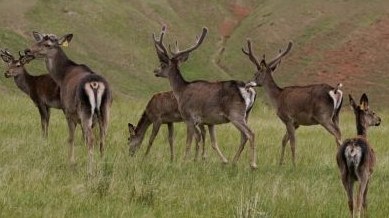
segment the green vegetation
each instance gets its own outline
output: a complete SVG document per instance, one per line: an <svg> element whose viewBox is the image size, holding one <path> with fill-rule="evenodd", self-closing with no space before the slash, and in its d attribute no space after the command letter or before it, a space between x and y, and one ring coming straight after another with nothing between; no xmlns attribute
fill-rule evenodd
<svg viewBox="0 0 389 218"><path fill-rule="evenodd" d="M389 116L387 106L389 55L386 49L389 5L386 0L358 1L333 0L329 1L286 1L282 0L264 1L245 0L237 2L245 6L238 10L236 1L228 0L157 1L149 0L112 1L38 0L25 2L20 0L0 0L2 21L0 25L0 49L8 48L14 55L34 41L30 32L34 30L61 35L72 32L75 38L65 52L74 60L85 64L108 79L114 91L114 97L105 156L101 159L96 148L95 155L95 173L89 177L86 173L88 160L87 152L78 126L75 152L77 164L72 166L68 161L67 128L63 113L52 109L48 141L42 139L38 112L28 97L17 89L12 79L0 78L0 92L2 99L0 110L0 217L304 217L348 217L346 194L341 184L335 161L336 147L334 140L321 126L301 127L297 132L297 167L292 167L289 147L286 154L284 167L278 165L284 127L262 95L261 88L248 124L256 132L257 160L259 167L255 172L249 169L248 148L244 150L237 165L223 165L207 140L207 160L194 162L193 158L183 161L186 130L183 124L176 125L175 142L175 160L170 163L166 127L162 128L148 157L144 157L146 141L134 157L129 157L127 142L127 122L135 123L141 115L148 99L153 93L170 89L167 79L154 78L153 71L159 65L150 34L159 33L162 23L168 26L166 42L172 44L178 39L181 49L191 46L203 25L210 29L204 44L181 67L185 78L189 80L201 79L218 80L236 79L246 81L252 77L255 68L241 52L247 37L251 37L258 57L265 53L269 59L290 40L294 42L293 51L283 61L275 76L280 86L326 82L331 84L346 83L343 90L356 96L364 92L368 92L371 106L378 109L384 124L370 129L369 138L377 154L377 165L369 189L369 203L370 217L386 217L389 212L387 205L389 195L387 191L389 168L389 151L386 147L388 127L385 123ZM216 126L219 147L231 162L237 149L240 135L231 124ZM345 97L341 117L341 126L344 138L355 136L354 118ZM28 70L35 74L47 73L42 59L29 63ZM221 40L225 21L234 24L231 35ZM338 60L344 61L361 71L346 71ZM222 45L225 49L217 66L213 58ZM240 9L250 12L246 18L239 17ZM327 78L316 73L326 71ZM2 64L2 73L6 67Z"/></svg>
<svg viewBox="0 0 389 218"><path fill-rule="evenodd" d="M207 160L194 162L192 153L190 160L183 161L185 137L185 128L183 124L176 125L175 142L176 159L170 163L166 127L162 128L149 155L144 158L145 142L133 158L128 155L126 120L135 121L139 117L145 101L134 104L116 101L113 108L105 157L101 159L96 148L95 174L87 176L87 148L83 145L79 131L76 142L76 165L71 165L67 157L68 151L66 126L62 112L57 110L53 111L48 141L41 139L38 112L25 96L11 95L3 97L0 113L3 117L1 126L0 163L0 217L7 217L346 217L348 213L346 196L342 186L335 160L336 146L333 138L321 127L301 127L297 132L297 167L292 167L289 147L286 154L286 165L279 166L280 149L284 128L272 110L258 101L250 118L250 125L256 134L257 155L259 168L252 172L249 167L248 148L244 150L237 165L222 165L216 153L211 148L208 137L207 142ZM389 201L389 195L385 188L387 184L389 153L385 146L388 126L372 127L368 134L377 154L377 166L371 182L368 197L371 217L384 217L389 212L385 202ZM217 126L217 136L220 147L230 161L238 148L239 134L232 125ZM355 133L353 113L345 105L341 117L342 129L345 137L352 137ZM388 113L378 112L385 121Z"/></svg>

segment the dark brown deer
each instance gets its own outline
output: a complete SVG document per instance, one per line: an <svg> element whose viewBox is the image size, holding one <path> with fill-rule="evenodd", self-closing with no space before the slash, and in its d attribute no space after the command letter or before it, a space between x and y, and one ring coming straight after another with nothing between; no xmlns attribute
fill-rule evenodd
<svg viewBox="0 0 389 218"><path fill-rule="evenodd" d="M195 45L185 50L173 52L169 47L171 57L163 43L163 39L166 29L164 25L158 40L153 33L154 43L161 66L154 71L155 75L161 77L168 78L172 90L178 102L178 106L187 127L186 156L188 156L193 136L197 130L196 125L200 124L211 125L221 124L231 122L241 133L241 141L237 152L233 160L233 164L237 162L247 140L250 142L250 165L252 169L257 168L254 139L254 134L247 125L247 119L255 99L256 93L254 89L245 87L245 83L233 80L229 81L213 82L204 81L200 80L189 82L184 79L179 69L179 65L187 60L190 53L199 47L203 41L207 33L207 29L203 28L202 33ZM220 151L216 142L212 142L212 146L218 153L223 162L225 163L228 161ZM215 133L210 133L212 139Z"/></svg>
<svg viewBox="0 0 389 218"><path fill-rule="evenodd" d="M290 141L293 163L295 166L295 130L301 125L307 126L320 124L335 137L337 145L341 145L341 132L339 126L339 114L342 103L342 91L340 90L341 84L334 88L327 84L319 84L304 86L292 86L281 88L275 83L272 75L274 67L279 64L281 60L291 49L292 45L291 41L285 51L279 52L278 56L269 62L265 62L265 55L260 63L253 53L250 38L247 40L248 50L242 48L243 53L248 56L251 62L255 64L257 71L253 79L246 85L250 87L257 86L264 87L264 90L271 103L275 107L278 116L286 126L286 132L283 138L280 164L284 163L284 155L286 144Z"/></svg>
<svg viewBox="0 0 389 218"><path fill-rule="evenodd" d="M362 207L367 214L367 205L366 196L367 196L369 180L373 172L373 170L376 160L374 151L367 139L367 128L371 126L378 126L381 122L381 118L376 115L374 111L369 108L367 95L363 94L360 100L360 105L356 104L350 94L349 99L355 115L356 120L357 134L355 138L346 139L341 146L340 146L336 157L338 166L341 174L341 179L347 194L348 200L348 204L351 215L351 217L360 217ZM356 202L354 201L353 190L354 181L359 181L359 189Z"/></svg>
<svg viewBox="0 0 389 218"><path fill-rule="evenodd" d="M81 124L85 140L89 148L89 173L92 169L93 157L94 138L92 128L96 122L99 124L100 132L100 154L103 155L104 146L108 125L110 108L112 101L111 91L107 81L101 76L96 74L86 66L81 64L77 64L67 57L61 46L67 46L71 40L73 36L72 34L67 34L60 38L52 34L44 34L33 31L33 35L37 42L31 45L29 49L26 49L26 53L36 58L41 58L45 59L47 69L54 80L60 87L60 96L63 110L67 120L69 131L70 158L71 162L75 163L74 154L74 134L77 123Z"/></svg>
<svg viewBox="0 0 389 218"><path fill-rule="evenodd" d="M145 134L149 126L153 124L152 132L149 140L147 149L145 155L149 153L154 140L162 124L166 124L168 127L168 139L170 147L170 158L172 162L174 158L173 145L174 123L183 121L180 113L178 109L178 104L176 99L172 91L162 92L154 94L148 103L141 117L136 126L128 122L129 134L129 146L130 154L134 155L136 151L140 146L143 140ZM201 137L203 142L202 147L202 154L203 160L205 157L205 129L203 125L199 125L201 132ZM198 153L198 148L196 148L196 157Z"/></svg>
<svg viewBox="0 0 389 218"><path fill-rule="evenodd" d="M59 87L52 78L49 74L35 76L29 74L25 68L25 65L33 59L27 55L22 55L19 51L19 59L15 59L8 50L4 50L6 51L1 50L1 56L4 62L8 63L8 68L4 74L6 78L14 77L14 81L18 88L28 95L34 103L37 108L38 108L41 119L41 125L43 137L46 138L48 137L48 129L50 117L50 108L61 109L60 96L60 91Z"/></svg>

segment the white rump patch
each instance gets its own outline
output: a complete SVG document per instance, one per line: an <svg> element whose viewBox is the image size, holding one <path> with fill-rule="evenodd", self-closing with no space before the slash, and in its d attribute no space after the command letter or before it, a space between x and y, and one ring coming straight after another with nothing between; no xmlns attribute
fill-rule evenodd
<svg viewBox="0 0 389 218"><path fill-rule="evenodd" d="M105 88L104 83L100 82L89 82L91 83L86 83L84 87L89 99L89 101L91 106L91 110L92 114L94 113L96 108L99 109L101 104L102 98ZM95 97L94 90L96 91L96 95Z"/></svg>
<svg viewBox="0 0 389 218"><path fill-rule="evenodd" d="M361 147L352 145L348 146L347 146L344 152L345 158L346 156L347 166L350 167L354 167L354 169L357 169L360 163L362 155L362 151Z"/></svg>
<svg viewBox="0 0 389 218"><path fill-rule="evenodd" d="M85 83L84 88L86 92L91 106L91 110L92 114L94 113L96 106L96 102L93 90L92 89L92 85L91 87L90 83Z"/></svg>
<svg viewBox="0 0 389 218"><path fill-rule="evenodd" d="M255 100L256 92L253 88L249 87L250 88L243 87L239 87L240 92L245 102L246 106L246 111L250 108L251 108L254 103Z"/></svg>
<svg viewBox="0 0 389 218"><path fill-rule="evenodd" d="M329 94L333 100L334 104L334 110L338 109L340 107L342 100L343 93L342 91L338 89L337 91L336 89L336 93L334 90L329 91Z"/></svg>

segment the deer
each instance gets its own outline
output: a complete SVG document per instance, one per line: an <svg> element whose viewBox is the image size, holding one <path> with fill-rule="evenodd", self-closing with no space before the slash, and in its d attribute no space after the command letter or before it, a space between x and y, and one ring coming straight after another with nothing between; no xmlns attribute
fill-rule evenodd
<svg viewBox="0 0 389 218"><path fill-rule="evenodd" d="M361 96L359 105L356 104L351 95L349 95L349 101L355 115L357 133L357 137L346 139L339 148L336 157L337 163L341 176L342 183L347 194L349 210L352 217L360 217L362 207L367 214L367 203L366 199L369 181L373 172L376 160L375 153L367 138L367 129L371 126L379 126L381 122L381 118L375 114L373 110L369 108L368 99L367 95L365 93ZM359 190L357 195L356 205L353 194L353 186L355 181L359 182Z"/></svg>
<svg viewBox="0 0 389 218"><path fill-rule="evenodd" d="M32 59L31 56L21 54L19 50L19 59L17 59L7 50L1 50L1 57L4 62L8 64L8 67L4 75L7 79L13 77L15 83L19 89L23 92L28 95L38 109L41 119L42 136L46 139L48 138L48 129L50 117L50 108L61 109L60 95L60 91L59 87L51 77L47 74L40 75L36 76L29 74L25 67Z"/></svg>
<svg viewBox="0 0 389 218"><path fill-rule="evenodd" d="M133 156L140 146L147 130L150 125L153 124L152 132L150 136L147 149L144 155L148 155L152 146L154 140L159 131L162 124L166 124L168 128L168 139L170 147L170 159L172 162L174 158L173 145L174 123L181 122L183 121L179 110L177 101L172 91L168 91L164 92L155 93L148 102L146 107L143 113L136 126L132 123L128 123L129 135L128 139L129 143L129 150L131 155ZM205 129L203 125L199 125L200 130L201 134L202 146L202 159L206 159L205 146ZM198 148L196 148L196 154L198 154ZM210 139L213 141L214 139Z"/></svg>
<svg viewBox="0 0 389 218"><path fill-rule="evenodd" d="M92 129L96 123L98 123L100 132L99 137L100 155L103 156L105 140L109 121L110 109L112 102L112 95L110 87L106 79L97 74L85 65L76 63L69 59L61 47L68 46L73 37L73 34L67 34L61 37L51 34L45 34L34 31L33 35L36 41L25 50L26 54L35 58L45 60L47 70L52 78L60 86L60 97L63 111L66 117L69 133L68 143L70 148L69 153L69 158L71 163L75 163L74 150L74 135L77 124L81 124L85 142L89 148L89 159L88 172L92 173L94 140L94 135Z"/></svg>
<svg viewBox="0 0 389 218"><path fill-rule="evenodd" d="M256 93L254 89L250 87L246 88L246 83L234 80L226 81L211 82L203 80L187 81L183 78L179 68L180 64L184 62L189 58L189 54L200 46L204 40L208 30L206 27L202 27L202 32L194 45L184 50L179 50L176 42L176 51L172 51L169 44L169 54L163 42L163 40L166 30L166 26L162 26L162 30L158 39L154 33L153 36L154 44L158 58L160 63L160 67L154 70L155 76L168 79L171 88L178 103L178 108L186 125L187 131L185 159L189 154L192 141L194 135L199 136L196 126L202 124L210 126L222 124L231 122L241 133L241 139L239 147L233 159L233 163L236 164L241 154L248 139L250 143L250 166L253 170L257 168L255 151L254 134L247 124L247 119L256 97ZM229 162L221 152L216 141L211 141L213 149L217 152L223 163ZM215 137L215 131L210 131L211 139Z"/></svg>
<svg viewBox="0 0 389 218"><path fill-rule="evenodd" d="M335 88L325 83L302 86L291 86L280 88L273 79L274 68L279 65L281 60L292 49L292 42L289 42L285 51L279 51L279 54L272 60L266 63L265 54L260 62L252 51L252 46L251 39L247 39L247 50L243 46L242 51L256 67L257 71L254 76L247 84L248 87L254 87L258 86L264 88L264 92L270 101L271 105L275 108L277 115L286 127L286 132L282 140L282 148L281 152L280 165L284 164L284 158L285 148L288 142L290 142L293 166L295 163L295 149L296 145L295 132L300 125L306 126L315 125L321 125L331 134L335 137L336 143L339 147L341 143L341 131L339 127L339 114L343 99L343 93L340 89L342 85L340 82Z"/></svg>

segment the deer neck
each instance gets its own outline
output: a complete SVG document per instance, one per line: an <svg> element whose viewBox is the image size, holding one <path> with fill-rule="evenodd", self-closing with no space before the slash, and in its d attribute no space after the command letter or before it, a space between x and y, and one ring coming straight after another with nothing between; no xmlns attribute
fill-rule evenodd
<svg viewBox="0 0 389 218"><path fill-rule="evenodd" d="M138 122L135 129L135 136L137 143L141 143L142 142L146 132L148 128L151 124L152 123L148 117L147 116L145 112L142 115L142 116Z"/></svg>
<svg viewBox="0 0 389 218"><path fill-rule="evenodd" d="M30 91L29 87L30 87L29 83L28 82L33 76L27 73L28 72L24 69L23 68L23 73L19 74L19 75L14 77L15 84L17 85L19 89L20 89L28 95L29 95Z"/></svg>
<svg viewBox="0 0 389 218"><path fill-rule="evenodd" d="M361 136L365 138L367 138L367 129L363 123L362 119L359 114L358 114L356 118L358 119L356 119L357 135Z"/></svg>
<svg viewBox="0 0 389 218"><path fill-rule="evenodd" d="M278 87L278 86L275 82L271 74L269 73L268 72L266 76L265 76L263 85L265 92L267 96L270 100L272 105L275 107L277 107L279 97L282 91L282 89Z"/></svg>
<svg viewBox="0 0 389 218"><path fill-rule="evenodd" d="M182 93L186 87L188 83L182 76L181 72L175 64L169 71L168 77L170 85L177 100L179 100L181 96Z"/></svg>
<svg viewBox="0 0 389 218"><path fill-rule="evenodd" d="M68 58L61 48L59 48L55 55L52 57L48 57L45 59L46 63L46 68L47 66L48 71L52 77L57 83L58 84L60 84L62 80L63 80L68 70L69 66L74 65L76 64Z"/></svg>

